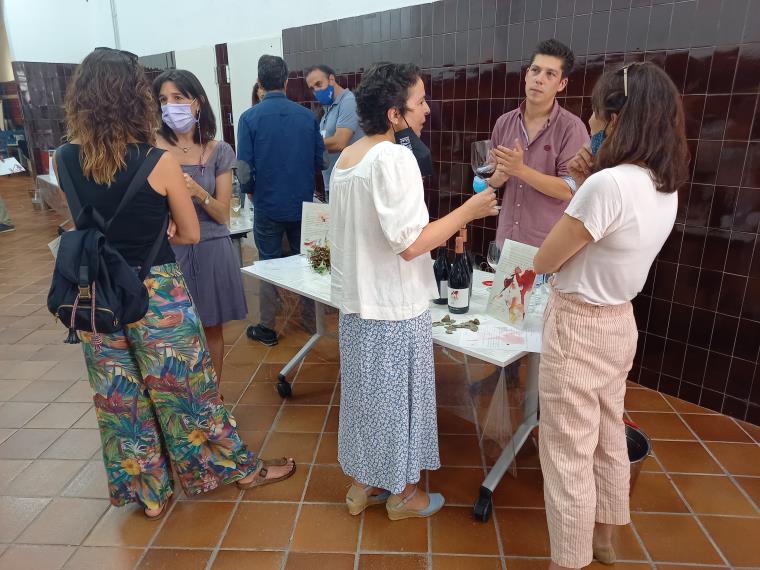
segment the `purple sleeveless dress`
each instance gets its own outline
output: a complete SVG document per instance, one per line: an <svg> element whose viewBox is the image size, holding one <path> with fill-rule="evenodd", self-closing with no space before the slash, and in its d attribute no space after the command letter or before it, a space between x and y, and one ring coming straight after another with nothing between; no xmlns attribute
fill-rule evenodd
<svg viewBox="0 0 760 570"><path fill-rule="evenodd" d="M206 213L202 206L194 203L200 224L201 241L194 245L173 245L177 261L185 277L203 326L212 326L235 320L245 319L247 315L247 306L237 254L232 244L227 226L218 223ZM236 160L235 152L228 143L218 140L216 145L205 160L205 166L191 165L182 165L183 172L189 175L212 196L215 196L216 176L232 169Z"/></svg>

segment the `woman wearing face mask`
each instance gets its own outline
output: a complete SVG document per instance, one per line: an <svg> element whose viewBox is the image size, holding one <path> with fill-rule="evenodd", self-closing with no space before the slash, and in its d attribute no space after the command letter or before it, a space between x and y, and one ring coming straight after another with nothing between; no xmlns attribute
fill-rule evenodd
<svg viewBox="0 0 760 570"><path fill-rule="evenodd" d="M236 161L235 153L227 142L214 140L216 133L216 121L203 88L194 74L184 70L171 70L163 73L153 81L153 90L161 108L162 123L156 145L169 151L180 162L188 191L192 197L201 227L201 242L196 245L179 245L174 247L178 262L186 278L201 319L217 376L221 383L224 351L223 324L228 321L244 319L247 315L247 307L237 255L230 239L228 227L232 186L232 169Z"/></svg>
<svg viewBox="0 0 760 570"><path fill-rule="evenodd" d="M355 516L371 505L384 504L391 520L430 516L443 507L444 496L417 489L421 471L439 468L431 315L428 302L437 295L429 252L472 220L497 214L495 193L490 189L474 196L449 215L431 223L425 203L420 166L428 164L430 151L418 139L429 111L419 68L411 64L379 63L367 70L355 95L360 122L366 136L342 151L331 178L331 242L332 299L340 309L339 336L342 381L338 457L344 472L354 480L345 499L350 513Z"/></svg>
<svg viewBox="0 0 760 570"><path fill-rule="evenodd" d="M625 388L637 344L637 329L630 300L642 289L653 261L673 228L677 207L677 188L687 180L689 155L685 138L683 110L677 89L666 73L652 63L637 63L602 76L593 89L591 119L592 147L579 152L569 169L579 187L561 220L554 226L536 255L533 265L537 273L555 272L550 300L546 310L539 378L541 414L540 454L553 569L586 567L595 558L606 565L616 562L611 540L614 526L629 524L629 483L630 469L623 419Z"/></svg>

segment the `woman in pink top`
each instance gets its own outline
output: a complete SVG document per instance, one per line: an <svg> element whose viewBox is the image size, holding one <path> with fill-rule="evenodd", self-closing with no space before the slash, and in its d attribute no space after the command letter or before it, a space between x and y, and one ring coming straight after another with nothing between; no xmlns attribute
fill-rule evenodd
<svg viewBox="0 0 760 570"><path fill-rule="evenodd" d="M664 71L651 63L637 63L603 75L592 92L591 146L580 151L569 167L579 187L562 218L551 231L535 257L534 267L537 273L555 272L550 300L546 310L539 380L541 415L540 454L552 557L551 569L582 568L595 559L610 565L616 561L611 539L614 526L629 524L629 464L623 420L625 387L637 345L637 329L630 301L642 289L652 263L673 228L677 206L677 189L687 178L688 152L684 129L684 117L678 90Z"/></svg>

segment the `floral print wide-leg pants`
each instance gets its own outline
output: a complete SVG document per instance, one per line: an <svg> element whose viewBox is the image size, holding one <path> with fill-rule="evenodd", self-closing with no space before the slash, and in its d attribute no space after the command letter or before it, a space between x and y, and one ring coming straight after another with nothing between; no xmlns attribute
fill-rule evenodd
<svg viewBox="0 0 760 570"><path fill-rule="evenodd" d="M172 466L186 495L196 495L243 478L256 468L256 459L239 438L234 418L223 405L202 327L178 264L173 263L153 267L145 283L150 295L149 310L142 320L127 326L122 332L96 337L90 333L80 333L101 436L103 457L107 473L112 504L119 506L136 501L148 508L156 508L165 502L173 489Z"/></svg>

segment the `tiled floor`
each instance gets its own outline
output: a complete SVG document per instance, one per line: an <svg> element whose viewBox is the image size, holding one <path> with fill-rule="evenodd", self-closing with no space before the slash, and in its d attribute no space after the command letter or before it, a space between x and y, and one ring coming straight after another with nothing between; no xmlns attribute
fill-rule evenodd
<svg viewBox="0 0 760 570"><path fill-rule="evenodd" d="M95 421L79 349L61 344L64 330L53 322L44 306L53 261L45 244L55 236L56 214L32 211L26 191L28 179L0 179L0 189L19 231L0 236L0 569L200 568L377 569L544 569L549 551L537 454L530 442L521 453L513 476L508 476L495 494L495 516L486 524L474 521L469 511L489 457L478 445L489 391L493 391L493 367L474 366L472 385L467 387L462 366L438 353L439 415L443 469L428 475L429 487L444 492L449 505L432 519L390 523L379 508L352 519L342 504L347 482L336 463L339 390L336 342L321 341L297 373L293 399L284 403L275 392L276 373L303 341L306 335L287 323L281 345L271 349L249 343L243 334L245 323L231 323L226 330L228 346L222 390L249 445L267 456L294 455L300 464L297 474L286 483L244 493L230 487L198 500L177 500L163 522L147 522L138 509L109 507ZM616 546L622 568L760 567L760 429L645 389L631 387L627 396L627 412L654 438L654 456L647 460L632 500L633 523L619 532ZM255 301L256 283L250 282L250 299Z"/></svg>

